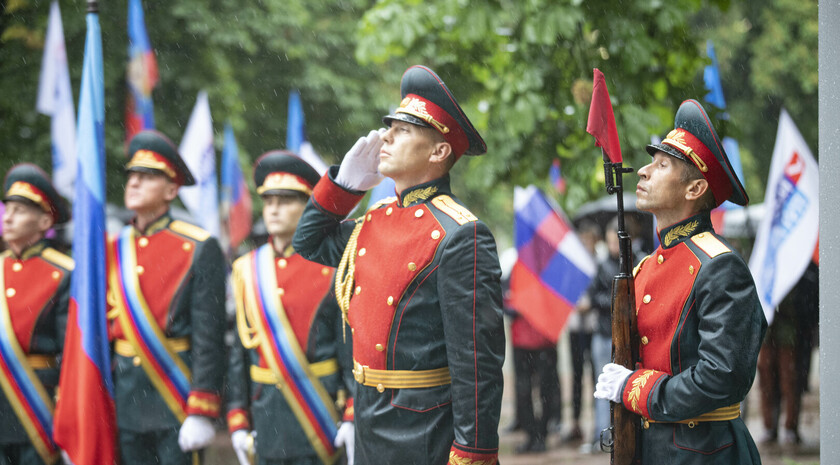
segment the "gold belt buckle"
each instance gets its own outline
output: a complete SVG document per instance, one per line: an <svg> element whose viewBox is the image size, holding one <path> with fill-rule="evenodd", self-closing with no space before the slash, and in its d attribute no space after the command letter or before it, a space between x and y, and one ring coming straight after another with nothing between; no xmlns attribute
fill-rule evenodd
<svg viewBox="0 0 840 465"><path fill-rule="evenodd" d="M356 363L354 368L353 370L353 374L356 381L360 384L364 384L365 378L365 370L366 366Z"/></svg>

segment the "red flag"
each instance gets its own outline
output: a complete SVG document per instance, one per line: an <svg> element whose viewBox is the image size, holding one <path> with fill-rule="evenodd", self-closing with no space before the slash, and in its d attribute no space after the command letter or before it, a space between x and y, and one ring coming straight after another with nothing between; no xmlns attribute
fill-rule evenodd
<svg viewBox="0 0 840 465"><path fill-rule="evenodd" d="M616 127L613 110L604 76L601 71L595 68L592 96L586 131L595 137L597 146L601 147L612 163L621 163L622 159L619 139Z"/></svg>

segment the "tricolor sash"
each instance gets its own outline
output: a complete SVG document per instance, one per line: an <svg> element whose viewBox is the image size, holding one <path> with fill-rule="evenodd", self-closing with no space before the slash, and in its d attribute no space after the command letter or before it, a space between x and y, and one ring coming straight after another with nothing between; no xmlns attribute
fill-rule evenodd
<svg viewBox="0 0 840 465"><path fill-rule="evenodd" d="M58 448L54 442L52 429L54 405L42 384L32 368L27 362L26 356L15 335L5 292L0 294L0 384L6 397L24 428L33 446L43 461L48 464L54 463L58 458ZM5 291L4 258L0 258L0 290Z"/></svg>
<svg viewBox="0 0 840 465"><path fill-rule="evenodd" d="M249 254L241 273L244 307L237 310L248 313L248 319L255 328L260 350L269 368L279 381L278 386L321 461L326 464L332 464L338 458L333 443L337 430L336 425L339 419L331 398L318 378L314 375L307 359L296 338L277 292L277 281L273 249L267 244Z"/></svg>
<svg viewBox="0 0 840 465"><path fill-rule="evenodd" d="M126 338L141 361L141 365L155 387L177 419L181 422L185 421L187 401L189 396L191 374L189 369L175 351L166 344L166 337L159 326L142 293L136 268L137 267L134 228L126 225L117 237L115 247L109 249L109 253L114 253L109 279L111 287L119 290L121 308L118 314L119 321Z"/></svg>

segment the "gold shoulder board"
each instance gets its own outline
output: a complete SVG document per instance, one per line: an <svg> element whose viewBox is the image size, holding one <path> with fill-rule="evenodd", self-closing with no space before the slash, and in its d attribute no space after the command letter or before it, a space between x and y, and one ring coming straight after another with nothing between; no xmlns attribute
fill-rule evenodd
<svg viewBox="0 0 840 465"><path fill-rule="evenodd" d="M717 256L731 251L727 246L711 233L705 232L692 236L691 241L693 242L711 258L713 258Z"/></svg>
<svg viewBox="0 0 840 465"><path fill-rule="evenodd" d="M41 256L46 260L67 270L72 271L74 268L74 260L68 256L52 248L48 247L42 251Z"/></svg>
<svg viewBox="0 0 840 465"><path fill-rule="evenodd" d="M650 258L650 255L647 255L640 261L638 265L635 266L632 273L634 278L635 278L641 268L643 263L649 258Z"/></svg>
<svg viewBox="0 0 840 465"><path fill-rule="evenodd" d="M477 221L477 218L465 207L456 202L449 195L441 195L432 199L431 203L444 213L451 217L460 225L470 222Z"/></svg>
<svg viewBox="0 0 840 465"><path fill-rule="evenodd" d="M175 220L170 223L169 228L175 232L197 241L205 241L210 237L210 233L199 227L179 220Z"/></svg>
<svg viewBox="0 0 840 465"><path fill-rule="evenodd" d="M397 200L397 197L391 196L392 197L387 197L382 199L378 201L373 205L367 209L367 211L371 211L379 208L383 206L391 203Z"/></svg>

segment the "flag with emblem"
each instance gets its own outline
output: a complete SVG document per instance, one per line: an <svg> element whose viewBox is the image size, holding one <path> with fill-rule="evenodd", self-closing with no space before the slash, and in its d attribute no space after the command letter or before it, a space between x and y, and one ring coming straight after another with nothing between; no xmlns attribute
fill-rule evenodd
<svg viewBox="0 0 840 465"><path fill-rule="evenodd" d="M286 149L292 151L308 163L322 176L328 169L327 165L315 151L312 145L307 139L305 129L305 120L299 91L295 90L290 93L288 105L287 136L286 145Z"/></svg>
<svg viewBox="0 0 840 465"><path fill-rule="evenodd" d="M757 230L756 238L749 265L756 282L756 286L768 323L772 322L775 308L798 281L811 261L818 241L819 223L819 177L818 166L808 146L789 114L782 109L765 195L765 214Z"/></svg>
<svg viewBox="0 0 840 465"><path fill-rule="evenodd" d="M155 129L152 91L159 81L158 69L156 60L145 25L143 6L140 0L128 0L128 36L129 40L127 80L128 94L126 100L125 122L126 130L126 141L130 141L140 130Z"/></svg>
<svg viewBox="0 0 840 465"><path fill-rule="evenodd" d="M117 434L110 352L106 322L105 205L104 92L101 39L97 12L88 12L87 17L87 31L78 117L77 148L78 171L73 208L73 256L76 264L71 276L71 292L58 396L54 419L54 441L64 450L75 465L113 464L118 458L116 443Z"/></svg>
<svg viewBox="0 0 840 465"><path fill-rule="evenodd" d="M44 47L37 102L37 109L40 113L51 116L52 177L55 188L65 198L72 199L76 174L76 126L74 109L60 9L57 1L53 1L51 5Z"/></svg>
<svg viewBox="0 0 840 465"><path fill-rule="evenodd" d="M222 153L221 182L222 186L221 202L223 233L227 234L227 241L230 250L234 250L249 234L252 226L252 200L240 166L237 143L230 123L225 123L224 142Z"/></svg>
<svg viewBox="0 0 840 465"><path fill-rule="evenodd" d="M556 342L562 329L576 302L587 288L596 270L596 264L578 237L562 210L554 204L534 185L524 188L516 187L514 193L514 238L518 256L511 272L510 285L510 305L528 320L531 325L552 341Z"/></svg>

